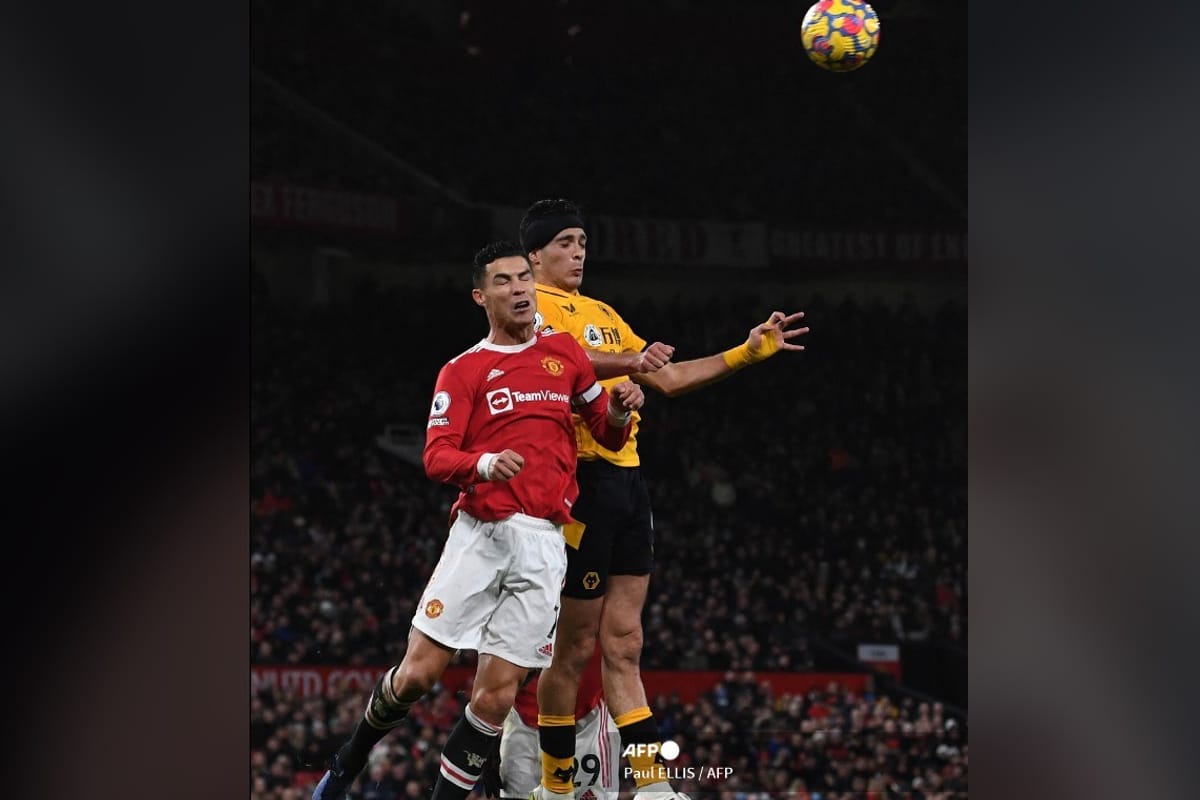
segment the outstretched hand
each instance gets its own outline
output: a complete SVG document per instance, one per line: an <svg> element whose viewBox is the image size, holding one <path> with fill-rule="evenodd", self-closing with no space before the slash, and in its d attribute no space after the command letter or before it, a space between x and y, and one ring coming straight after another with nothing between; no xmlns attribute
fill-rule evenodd
<svg viewBox="0 0 1200 800"><path fill-rule="evenodd" d="M752 354L761 358L769 357L779 350L801 351L805 349L803 345L793 344L790 340L809 332L810 327L788 328L806 315L802 311L787 315L780 311L774 311L766 322L754 327L750 332L747 344Z"/></svg>

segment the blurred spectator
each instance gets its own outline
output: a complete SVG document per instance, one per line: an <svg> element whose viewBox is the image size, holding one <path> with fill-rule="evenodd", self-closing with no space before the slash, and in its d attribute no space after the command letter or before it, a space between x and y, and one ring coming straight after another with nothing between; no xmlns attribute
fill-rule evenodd
<svg viewBox="0 0 1200 800"><path fill-rule="evenodd" d="M817 297L805 306L813 329L802 362L755 367L755 375L674 400L640 432L644 465L651 479L657 536L657 564L645 613L645 666L702 669L803 669L813 665L812 635L852 651L855 642L966 642L965 362L962 309L946 308L931 317L913 308L861 307L850 298L834 308ZM400 659L417 596L434 565L454 490L429 483L421 469L375 447L374 438L392 421L421 425L442 351L474 342L472 330L454 332L463 341L441 348L409 348L397 359L395 343L420 341L436 321L459 313L460 291L431 290L406 314L327 310L297 320L263 309L255 329L252 468L251 617L252 658L259 663L381 665ZM638 303L634 326L703 354L740 339L746 331L714 319L750 320L762 311L743 298L725 298L720 316L691 303ZM288 510L263 514L286 499Z"/></svg>
<svg viewBox="0 0 1200 800"><path fill-rule="evenodd" d="M750 673L732 674L695 702L684 704L675 697L654 697L655 714L662 722L662 734L680 746L680 756L671 762L671 768L728 767L734 771L727 777L710 776L681 781L677 789L705 798L719 792L768 800L782 792L810 798L862 798L879 791L878 797L966 797L968 757L965 720L947 714L941 705L870 693L858 695L835 684L803 695L777 694ZM372 754L372 762L358 782L357 796L367 800L415 800L426 795L438 775L440 746L427 725L411 719L385 739ZM252 797L262 800L280 798L293 788L306 798L320 776L319 765L299 758L288 764L289 756L279 754L266 772L262 750L253 751L251 765ZM259 696L252 722L259 721L264 709L275 706L278 718L295 719L306 736L320 720L361 713L359 693L347 689L315 702L301 702L280 694ZM463 697L445 697L448 713L457 714Z"/></svg>

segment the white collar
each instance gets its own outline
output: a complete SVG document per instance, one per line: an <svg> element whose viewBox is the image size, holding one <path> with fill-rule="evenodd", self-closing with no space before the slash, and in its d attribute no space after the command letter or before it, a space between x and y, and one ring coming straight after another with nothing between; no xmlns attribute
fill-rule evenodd
<svg viewBox="0 0 1200 800"><path fill-rule="evenodd" d="M524 343L513 345L500 345L489 341L486 337L479 343L478 348L505 353L515 353L520 352L532 346L537 342L538 338L536 332L531 339Z"/></svg>

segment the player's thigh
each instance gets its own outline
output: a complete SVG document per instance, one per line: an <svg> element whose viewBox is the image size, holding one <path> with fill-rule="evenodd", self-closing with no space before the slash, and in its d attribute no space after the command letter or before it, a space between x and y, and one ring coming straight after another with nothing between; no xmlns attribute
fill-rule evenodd
<svg viewBox="0 0 1200 800"><path fill-rule="evenodd" d="M500 763L499 768L502 782L501 799L526 800L541 783L541 763L539 739L537 729L526 725L515 711L510 711L506 719L500 745Z"/></svg>
<svg viewBox="0 0 1200 800"><path fill-rule="evenodd" d="M414 675L419 682L430 679L436 681L444 672L456 651L436 641L414 626L410 630L405 653L400 666L402 675Z"/></svg>
<svg viewBox="0 0 1200 800"><path fill-rule="evenodd" d="M481 632L501 601L500 581L512 558L510 544L493 534L496 523L480 521L460 512L451 528L441 557L425 588L412 620L412 625L437 643L453 649L479 649Z"/></svg>
<svg viewBox="0 0 1200 800"><path fill-rule="evenodd" d="M503 579L500 590L500 602L484 625L479 648L479 653L497 656L517 666L528 668L545 668L551 665L558 622L560 591L567 566L561 528L543 520L535 520L518 514L500 523L503 529L496 536L511 536L514 541L514 556Z"/></svg>

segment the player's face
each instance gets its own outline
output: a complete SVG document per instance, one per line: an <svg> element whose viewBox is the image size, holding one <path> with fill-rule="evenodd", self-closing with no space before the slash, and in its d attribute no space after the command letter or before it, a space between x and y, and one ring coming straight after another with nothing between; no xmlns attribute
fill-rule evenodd
<svg viewBox="0 0 1200 800"><path fill-rule="evenodd" d="M536 302L532 269L524 257L511 256L497 259L487 265L483 288L474 290L475 301L485 308L494 326L503 329L532 325L536 312Z"/></svg>
<svg viewBox="0 0 1200 800"><path fill-rule="evenodd" d="M587 235L581 227L563 229L548 245L533 253L537 260L539 280L564 291L576 291L581 284L586 253Z"/></svg>

